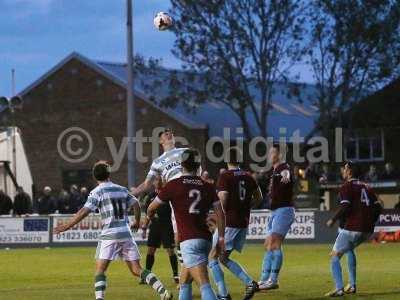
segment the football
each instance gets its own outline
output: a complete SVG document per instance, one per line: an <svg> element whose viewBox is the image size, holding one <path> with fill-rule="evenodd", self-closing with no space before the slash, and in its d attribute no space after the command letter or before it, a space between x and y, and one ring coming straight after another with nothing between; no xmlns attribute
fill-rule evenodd
<svg viewBox="0 0 400 300"><path fill-rule="evenodd" d="M171 16L164 12L160 12L158 13L157 13L154 19L154 25L158 30L163 31L171 27L173 23L173 20Z"/></svg>

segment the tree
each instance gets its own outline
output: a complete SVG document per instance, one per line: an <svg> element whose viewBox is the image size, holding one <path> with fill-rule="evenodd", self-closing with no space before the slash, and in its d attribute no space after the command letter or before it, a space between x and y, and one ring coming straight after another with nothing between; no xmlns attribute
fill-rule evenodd
<svg viewBox="0 0 400 300"><path fill-rule="evenodd" d="M366 1L360 0L318 0L313 2L309 17L311 23L310 46L308 53L308 62L312 68L313 74L316 81L317 95L317 103L320 113L315 129L321 131L322 135L329 138L333 128L344 126L343 115L350 107L371 92L376 90L392 79L398 74L400 58L400 34L399 30L400 18L400 2L389 0L370 0Z"/></svg>
<svg viewBox="0 0 400 300"><path fill-rule="evenodd" d="M232 1L224 0L171 0L172 6L170 11L174 18L175 25L173 29L176 39L173 53L182 60L185 72L176 71L168 74L156 84L160 87L167 81L170 89L165 98L158 99L159 105L172 107L181 102L188 109L196 110L190 103L201 104L211 100L224 104L240 118L245 137L249 139L256 134L266 137L268 132L267 123L274 90L274 83L288 81L290 68L301 56L303 24L305 20L301 17L304 8L302 0L275 0L271 1L261 0ZM258 126L254 129L249 126L249 118L254 118ZM154 91L154 84L147 87Z"/></svg>

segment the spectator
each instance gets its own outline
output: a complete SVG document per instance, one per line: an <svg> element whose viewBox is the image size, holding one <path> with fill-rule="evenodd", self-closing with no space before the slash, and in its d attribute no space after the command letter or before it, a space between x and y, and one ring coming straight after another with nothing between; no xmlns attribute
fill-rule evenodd
<svg viewBox="0 0 400 300"><path fill-rule="evenodd" d="M293 178L295 182L298 182L301 178L300 171L300 167L297 165L295 165L293 169L293 177L295 178Z"/></svg>
<svg viewBox="0 0 400 300"><path fill-rule="evenodd" d="M366 174L364 178L365 181L374 182L374 181L378 181L378 176L375 165L370 165L369 170Z"/></svg>
<svg viewBox="0 0 400 300"><path fill-rule="evenodd" d="M214 184L214 181L211 177L210 179L209 172L205 170L202 174L201 177L203 180L211 184Z"/></svg>
<svg viewBox="0 0 400 300"><path fill-rule="evenodd" d="M10 215L13 208L13 204L11 198L2 190L0 190L0 215Z"/></svg>
<svg viewBox="0 0 400 300"><path fill-rule="evenodd" d="M399 200L398 202L394 207L395 210L399 210L400 212L400 194L398 198L399 198Z"/></svg>
<svg viewBox="0 0 400 300"><path fill-rule="evenodd" d="M52 190L49 186L45 186L43 190L43 196L39 198L36 202L34 206L34 211L39 214L43 215L55 213L57 209L57 201L51 194Z"/></svg>
<svg viewBox="0 0 400 300"><path fill-rule="evenodd" d="M70 188L69 206L70 210L69 213L73 214L77 212L78 211L80 207L81 197L80 193L79 193L77 185L72 185Z"/></svg>
<svg viewBox="0 0 400 300"><path fill-rule="evenodd" d="M315 169L316 169L316 167L313 163L309 163L305 170L305 179L310 180L316 180L318 179L318 175Z"/></svg>
<svg viewBox="0 0 400 300"><path fill-rule="evenodd" d="M329 171L329 166L328 164L324 164L322 167L322 171L319 177L319 182L321 183L325 183L335 181L335 177L333 173Z"/></svg>
<svg viewBox="0 0 400 300"><path fill-rule="evenodd" d="M385 164L384 170L381 176L381 179L384 180L392 180L399 179L399 177L392 164L392 163L389 162Z"/></svg>
<svg viewBox="0 0 400 300"><path fill-rule="evenodd" d="M338 173L336 175L336 181L341 182L343 181L343 176L344 168L345 167L341 166Z"/></svg>
<svg viewBox="0 0 400 300"><path fill-rule="evenodd" d="M86 202L88 195L88 190L84 185L83 188L82 186L80 190L80 194L79 209L78 210L82 208Z"/></svg>
<svg viewBox="0 0 400 300"><path fill-rule="evenodd" d="M59 194L58 199L58 212L61 214L67 214L70 212L69 197L70 197L68 192L64 189L62 189Z"/></svg>
<svg viewBox="0 0 400 300"><path fill-rule="evenodd" d="M17 193L14 198L14 214L19 215L17 216L25 215L31 213L32 205L31 197L25 192L24 191L22 187L18 187L17 189Z"/></svg>

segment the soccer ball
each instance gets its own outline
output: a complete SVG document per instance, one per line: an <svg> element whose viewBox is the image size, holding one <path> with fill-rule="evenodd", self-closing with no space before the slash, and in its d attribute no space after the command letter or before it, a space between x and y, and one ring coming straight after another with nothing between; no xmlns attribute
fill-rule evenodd
<svg viewBox="0 0 400 300"><path fill-rule="evenodd" d="M154 25L158 30L162 31L167 29L172 26L173 22L173 20L171 16L164 12L158 12L154 19Z"/></svg>

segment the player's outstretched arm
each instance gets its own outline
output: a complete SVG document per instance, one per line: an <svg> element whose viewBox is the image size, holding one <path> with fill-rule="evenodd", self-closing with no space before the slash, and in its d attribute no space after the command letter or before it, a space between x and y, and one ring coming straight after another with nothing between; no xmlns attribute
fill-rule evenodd
<svg viewBox="0 0 400 300"><path fill-rule="evenodd" d="M254 191L253 196L251 203L251 208L254 208L259 206L263 200L263 196L260 187L256 187L258 188Z"/></svg>
<svg viewBox="0 0 400 300"><path fill-rule="evenodd" d="M146 192L150 191L152 187L153 181L149 179L146 179L145 181L141 183L138 187L134 187L132 190L132 194L136 197L140 196L141 195Z"/></svg>
<svg viewBox="0 0 400 300"><path fill-rule="evenodd" d="M67 224L60 225L58 226L54 229L54 233L57 234L68 230L77 224L90 214L91 210L88 208L84 207L82 208L81 208Z"/></svg>

